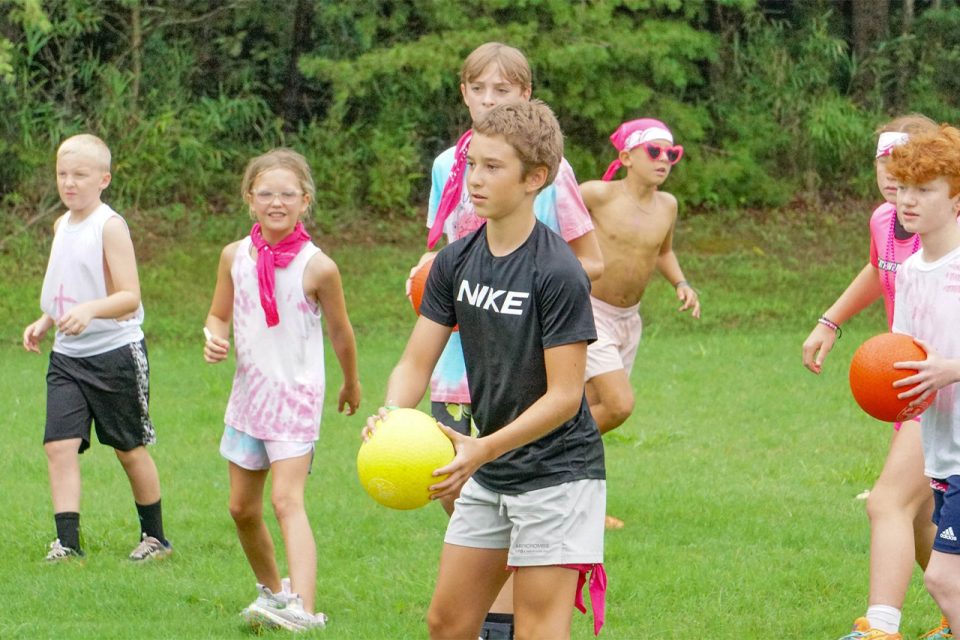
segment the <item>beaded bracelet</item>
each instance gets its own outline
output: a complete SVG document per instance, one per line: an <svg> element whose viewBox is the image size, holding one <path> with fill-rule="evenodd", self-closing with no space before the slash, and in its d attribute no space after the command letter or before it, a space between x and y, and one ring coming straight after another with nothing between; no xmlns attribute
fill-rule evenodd
<svg viewBox="0 0 960 640"><path fill-rule="evenodd" d="M817 322L822 325L826 326L834 331L838 340L842 335L842 331L841 326L824 316L821 316Z"/></svg>

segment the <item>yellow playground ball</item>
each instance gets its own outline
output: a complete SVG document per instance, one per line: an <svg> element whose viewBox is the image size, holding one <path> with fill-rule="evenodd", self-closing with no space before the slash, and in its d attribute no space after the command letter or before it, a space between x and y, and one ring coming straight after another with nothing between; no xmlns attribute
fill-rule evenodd
<svg viewBox="0 0 960 640"><path fill-rule="evenodd" d="M419 410L402 408L390 411L385 420L377 420L375 432L361 445L357 458L358 473L361 484L370 496L382 505L395 509L406 510L419 508L429 502L428 487L443 480L446 476L432 477L433 471L448 464L453 458L455 453L452 442L440 429L435 419Z"/></svg>

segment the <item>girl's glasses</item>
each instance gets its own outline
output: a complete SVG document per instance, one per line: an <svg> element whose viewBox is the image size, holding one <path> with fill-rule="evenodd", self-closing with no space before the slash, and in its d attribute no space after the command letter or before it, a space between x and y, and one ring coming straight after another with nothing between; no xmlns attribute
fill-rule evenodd
<svg viewBox="0 0 960 640"><path fill-rule="evenodd" d="M257 191L252 194L258 204L265 205L271 204L277 197L285 205L290 205L296 203L303 194L300 192L282 192L276 193L269 191Z"/></svg>
<svg viewBox="0 0 960 640"><path fill-rule="evenodd" d="M681 158L683 154L683 147L679 145L673 146L664 146L654 143L646 143L642 145L651 160L655 160L659 158L662 152L670 165L675 165Z"/></svg>

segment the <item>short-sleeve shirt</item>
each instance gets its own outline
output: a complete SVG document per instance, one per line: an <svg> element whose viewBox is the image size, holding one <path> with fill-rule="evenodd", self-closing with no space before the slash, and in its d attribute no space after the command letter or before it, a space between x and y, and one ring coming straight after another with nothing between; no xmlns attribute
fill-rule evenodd
<svg viewBox="0 0 960 640"><path fill-rule="evenodd" d="M534 201L534 215L568 243L593 230L594 226L588 210L582 199L574 171L566 160L562 159L554 182L539 193ZM471 403L459 334L453 333L433 373L431 380L431 400L442 402ZM477 216L467 189L463 188L461 199L444 223L444 232L448 243L464 237L484 225L484 219ZM439 155L434 162L431 175L431 187L427 216L427 228L432 227L444 187L454 163L455 147L451 147Z"/></svg>
<svg viewBox="0 0 960 640"><path fill-rule="evenodd" d="M422 316L446 326L459 325L475 423L482 438L510 423L546 393L547 385L544 350L567 344L595 341L596 335L589 296L590 283L578 260L562 238L538 221L525 243L507 256L494 256L488 249L485 226L472 234L445 247L434 260L420 309ZM581 479L605 479L603 448L598 428L590 413L584 396L576 415L541 438L509 452L479 468L473 477L483 486L498 493L516 494Z"/></svg>
<svg viewBox="0 0 960 640"><path fill-rule="evenodd" d="M960 263L960 247L933 262L926 262L923 248L902 264L897 275L897 295L893 331L926 341L938 355L947 359L960 359ZM934 402L921 416L921 431L926 475L932 478L943 479L960 474L960 384L951 384L940 389Z"/></svg>

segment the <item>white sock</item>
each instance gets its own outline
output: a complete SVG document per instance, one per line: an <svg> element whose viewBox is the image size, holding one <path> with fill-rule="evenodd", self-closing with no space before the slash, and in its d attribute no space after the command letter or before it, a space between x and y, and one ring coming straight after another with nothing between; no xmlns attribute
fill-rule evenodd
<svg viewBox="0 0 960 640"><path fill-rule="evenodd" d="M887 605L870 605L866 613L866 617L870 624L871 628L879 629L888 633L898 633L901 620L901 610Z"/></svg>

